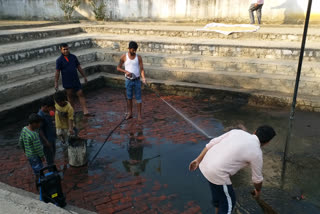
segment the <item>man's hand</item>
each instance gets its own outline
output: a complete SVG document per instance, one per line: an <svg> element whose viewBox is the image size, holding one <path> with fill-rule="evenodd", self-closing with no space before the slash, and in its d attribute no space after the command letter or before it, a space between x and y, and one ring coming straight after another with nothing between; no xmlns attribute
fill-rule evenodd
<svg viewBox="0 0 320 214"><path fill-rule="evenodd" d="M41 161L44 162L45 162L45 157L43 157L45 156L41 157Z"/></svg>
<svg viewBox="0 0 320 214"><path fill-rule="evenodd" d="M59 87L58 82L55 82L55 90L58 91L59 89Z"/></svg>
<svg viewBox="0 0 320 214"><path fill-rule="evenodd" d="M45 144L46 147L51 148L51 144L47 141Z"/></svg>
<svg viewBox="0 0 320 214"><path fill-rule="evenodd" d="M255 188L251 193L254 198L259 198L261 194L261 191L257 191Z"/></svg>
<svg viewBox="0 0 320 214"><path fill-rule="evenodd" d="M84 77L85 84L89 83L88 82L87 77Z"/></svg>
<svg viewBox="0 0 320 214"><path fill-rule="evenodd" d="M127 71L125 72L127 73L125 73L127 77L131 78L132 77L132 73L131 73Z"/></svg>
<svg viewBox="0 0 320 214"><path fill-rule="evenodd" d="M147 82L145 78L142 78L142 80L143 84L147 84Z"/></svg>
<svg viewBox="0 0 320 214"><path fill-rule="evenodd" d="M69 129L69 133L70 135L74 135L74 130L73 129Z"/></svg>
<svg viewBox="0 0 320 214"><path fill-rule="evenodd" d="M200 162L196 159L190 163L189 168L190 171L195 171L199 166Z"/></svg>
<svg viewBox="0 0 320 214"><path fill-rule="evenodd" d="M255 3L255 7L258 7L258 5L259 4Z"/></svg>

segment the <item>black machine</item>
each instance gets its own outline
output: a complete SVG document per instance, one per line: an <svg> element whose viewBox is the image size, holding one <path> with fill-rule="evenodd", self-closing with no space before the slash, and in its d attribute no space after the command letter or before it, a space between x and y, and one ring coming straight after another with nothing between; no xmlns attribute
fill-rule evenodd
<svg viewBox="0 0 320 214"><path fill-rule="evenodd" d="M40 200L45 202L48 203L50 202L60 207L65 207L66 205L66 199L62 191L61 182L61 178L55 165L51 165L53 166L48 166L40 170L40 176L38 185L40 194ZM43 172L48 171L47 174Z"/></svg>

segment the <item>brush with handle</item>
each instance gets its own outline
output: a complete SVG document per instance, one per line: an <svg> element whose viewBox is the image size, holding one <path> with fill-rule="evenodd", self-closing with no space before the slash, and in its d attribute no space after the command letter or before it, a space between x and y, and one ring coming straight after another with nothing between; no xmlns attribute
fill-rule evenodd
<svg viewBox="0 0 320 214"><path fill-rule="evenodd" d="M278 214L273 208L258 196L256 196L256 194L254 190L251 193L251 194L256 201L263 211L264 214Z"/></svg>

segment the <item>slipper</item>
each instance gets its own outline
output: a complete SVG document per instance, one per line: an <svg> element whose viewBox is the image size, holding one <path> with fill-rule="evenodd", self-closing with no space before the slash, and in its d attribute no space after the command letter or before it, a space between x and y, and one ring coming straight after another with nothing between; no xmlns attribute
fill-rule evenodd
<svg viewBox="0 0 320 214"><path fill-rule="evenodd" d="M89 117L94 117L96 115L93 113L86 113L88 114L84 114L84 116Z"/></svg>
<svg viewBox="0 0 320 214"><path fill-rule="evenodd" d="M125 119L128 120L133 118L132 114L131 116L127 115Z"/></svg>

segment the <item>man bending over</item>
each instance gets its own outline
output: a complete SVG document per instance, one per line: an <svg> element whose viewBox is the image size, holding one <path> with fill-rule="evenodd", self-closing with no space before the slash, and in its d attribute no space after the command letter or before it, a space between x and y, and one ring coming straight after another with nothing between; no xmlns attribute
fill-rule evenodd
<svg viewBox="0 0 320 214"><path fill-rule="evenodd" d="M255 189L255 197L259 197L261 192L263 178L262 174L263 162L263 156L261 148L269 143L276 134L273 128L269 126L260 126L253 135L245 131L235 129L230 131L219 137L212 139L206 146L201 153L195 160L191 162L189 167L190 171L195 171L199 166L203 175L209 182L210 188L212 193L213 203L216 209L216 214L231 214L235 204L236 200L230 177L237 173L241 169L250 164L252 171L252 179Z"/></svg>

